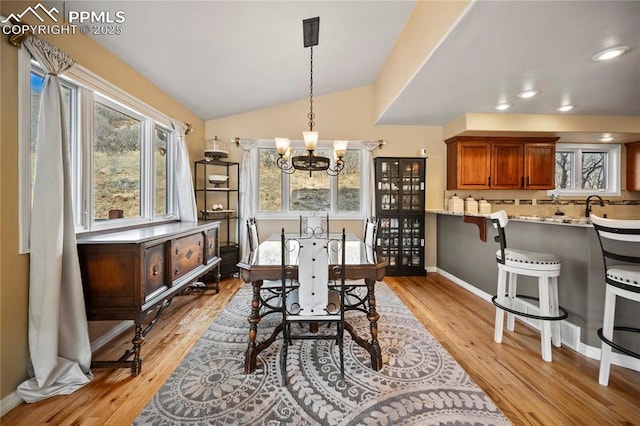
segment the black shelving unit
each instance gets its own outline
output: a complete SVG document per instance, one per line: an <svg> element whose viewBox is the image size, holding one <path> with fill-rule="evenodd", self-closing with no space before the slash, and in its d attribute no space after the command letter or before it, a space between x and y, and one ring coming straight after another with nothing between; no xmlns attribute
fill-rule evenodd
<svg viewBox="0 0 640 426"><path fill-rule="evenodd" d="M386 259L389 263L386 273L391 276L426 276L424 257L425 233L425 158L376 157L375 162L376 202L376 215L380 221L377 237L377 247L378 255Z"/></svg>
<svg viewBox="0 0 640 426"><path fill-rule="evenodd" d="M222 278L228 277L238 272L237 264L239 260L239 244L237 240L239 219L238 213L239 203L239 186L240 182L239 163L210 158L206 158L194 162L194 188L201 221L209 221L214 220L220 222L220 255L222 259L219 273ZM213 184L208 181L208 175L224 175L229 178L226 182L219 184ZM218 205L215 209L213 204Z"/></svg>

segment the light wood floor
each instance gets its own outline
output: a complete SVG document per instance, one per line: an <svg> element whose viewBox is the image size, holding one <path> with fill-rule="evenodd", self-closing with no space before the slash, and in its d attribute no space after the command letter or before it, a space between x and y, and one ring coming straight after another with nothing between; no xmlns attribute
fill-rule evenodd
<svg viewBox="0 0 640 426"><path fill-rule="evenodd" d="M598 362L584 357L568 348L553 348L553 363L547 363L541 360L539 334L518 322L515 333L507 332L502 345L493 343L493 327L494 311L493 306L436 274L427 277L389 277L385 280L424 325L445 347L515 425L577 425L640 424L640 373L614 366L608 388L597 384ZM144 359L142 373L132 378L127 369L96 369L94 381L69 396L58 396L35 404L22 404L0 419L2 426L52 424L77 425L128 425L134 420L219 312L242 284L239 279L223 281L221 295L186 295L177 297L148 336L142 354ZM120 356L129 345L131 334L125 333L95 355L96 359L112 359Z"/></svg>

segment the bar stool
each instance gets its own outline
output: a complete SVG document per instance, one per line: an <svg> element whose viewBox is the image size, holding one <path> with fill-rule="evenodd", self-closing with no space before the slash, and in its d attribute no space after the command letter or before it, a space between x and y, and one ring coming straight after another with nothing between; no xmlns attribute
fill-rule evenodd
<svg viewBox="0 0 640 426"><path fill-rule="evenodd" d="M507 248L505 230L508 220L507 213L503 210L493 213L489 216L493 226L499 231L494 240L500 244L500 248L496 253L496 258L498 269L497 295L491 299L496 308L494 339L497 343L502 343L504 314L507 311L507 330L514 331L515 325L515 315L541 320L541 352L543 360L550 362L552 358L551 343L557 347L561 346L560 326L558 321L567 318L567 311L558 304L558 297L557 278L560 274L561 262L558 257L552 254ZM517 294L517 275L537 277L539 297L535 297ZM533 314L516 310L515 303L517 299L526 299L539 301L539 314Z"/></svg>
<svg viewBox="0 0 640 426"><path fill-rule="evenodd" d="M630 350L613 341L613 331L639 333L640 329L631 327L614 326L616 297L622 297L640 303L640 220L618 220L601 218L592 214L590 218L598 236L603 256L606 282L603 323L603 327L598 330L598 336L602 340L599 379L601 385L607 386L609 380L612 348L632 357L640 358L640 354Z"/></svg>

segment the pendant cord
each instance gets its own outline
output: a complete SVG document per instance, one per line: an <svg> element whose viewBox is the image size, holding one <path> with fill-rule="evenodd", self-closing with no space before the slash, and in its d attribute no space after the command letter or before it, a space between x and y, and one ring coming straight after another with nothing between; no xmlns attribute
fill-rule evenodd
<svg viewBox="0 0 640 426"><path fill-rule="evenodd" d="M307 116L309 121L308 123L310 131L313 131L315 115L313 112L313 46L311 46L310 55L310 111Z"/></svg>

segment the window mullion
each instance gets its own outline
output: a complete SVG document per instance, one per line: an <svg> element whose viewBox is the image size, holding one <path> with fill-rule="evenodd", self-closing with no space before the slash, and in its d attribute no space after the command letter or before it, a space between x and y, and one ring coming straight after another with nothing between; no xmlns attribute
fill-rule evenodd
<svg viewBox="0 0 640 426"><path fill-rule="evenodd" d="M79 130L78 129L79 143L82 147L83 157L83 166L81 172L81 182L77 184L80 186L78 205L80 216L81 214L80 222L85 230L91 230L93 226L94 187L93 182L95 165L93 161L94 145L94 92L85 88L81 88L80 93Z"/></svg>
<svg viewBox="0 0 640 426"><path fill-rule="evenodd" d="M153 145L154 125L153 121L149 119L145 119L141 128L141 137L142 141L141 146L141 168L140 175L141 197L141 217L148 219L153 219L155 196L154 198L155 179L154 158Z"/></svg>

